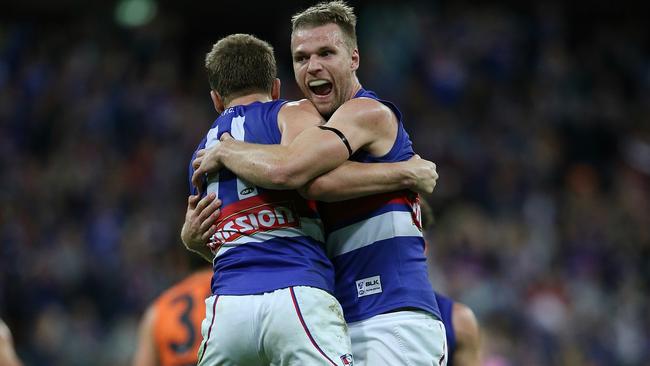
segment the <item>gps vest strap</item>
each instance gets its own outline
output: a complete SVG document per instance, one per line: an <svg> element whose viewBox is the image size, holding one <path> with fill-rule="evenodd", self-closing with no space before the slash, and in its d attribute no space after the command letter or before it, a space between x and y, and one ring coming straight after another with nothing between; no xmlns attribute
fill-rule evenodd
<svg viewBox="0 0 650 366"><path fill-rule="evenodd" d="M343 133L339 130L335 128L327 126L318 126L320 129L334 132L342 141L345 145L348 151L350 157L352 154L352 150L350 145L347 139Z"/></svg>

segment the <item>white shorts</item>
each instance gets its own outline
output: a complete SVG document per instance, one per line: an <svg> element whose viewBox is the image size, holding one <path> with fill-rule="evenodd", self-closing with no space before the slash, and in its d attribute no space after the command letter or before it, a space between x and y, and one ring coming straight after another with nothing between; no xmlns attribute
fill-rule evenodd
<svg viewBox="0 0 650 366"><path fill-rule="evenodd" d="M447 365L447 354L445 327L443 323L427 312L415 310L416 311L401 311L377 315L371 318L349 324L350 334L356 366L391 366L395 365L412 366L430 366Z"/></svg>
<svg viewBox="0 0 650 366"><path fill-rule="evenodd" d="M199 351L199 366L288 365L304 366L309 365L347 366L352 364L351 346L347 328L340 305L334 297L325 291L311 287L300 286L281 289L268 293L253 295L231 296L212 296L206 300L206 317L202 324L203 341Z"/></svg>

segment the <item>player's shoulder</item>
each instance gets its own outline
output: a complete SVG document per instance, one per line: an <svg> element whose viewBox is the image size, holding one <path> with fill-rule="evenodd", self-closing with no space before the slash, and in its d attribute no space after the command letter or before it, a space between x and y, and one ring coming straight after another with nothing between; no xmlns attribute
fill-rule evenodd
<svg viewBox="0 0 650 366"><path fill-rule="evenodd" d="M434 291L435 296L439 303L440 302L454 302L449 297L437 291Z"/></svg>
<svg viewBox="0 0 650 366"><path fill-rule="evenodd" d="M159 307L156 302L147 307L141 319L141 327L151 330L155 327L158 311L159 313Z"/></svg>
<svg viewBox="0 0 650 366"><path fill-rule="evenodd" d="M11 333L8 327L1 318L0 320L0 342L10 342L12 339Z"/></svg>
<svg viewBox="0 0 650 366"><path fill-rule="evenodd" d="M468 306L462 303L454 302L453 305L453 323L454 329L457 334L465 335L469 337L475 338L479 338L479 326L478 321L475 314L472 309Z"/></svg>
<svg viewBox="0 0 650 366"><path fill-rule="evenodd" d="M306 99L288 102L283 105L278 115L278 121L280 130L284 134L286 127L304 129L305 127L319 125L324 123L324 120L315 107L310 101Z"/></svg>
<svg viewBox="0 0 650 366"><path fill-rule="evenodd" d="M360 122L366 122L374 124L384 122L393 122L396 120L396 116L390 108L379 100L367 97L358 97L346 101L335 113L340 115L344 115L353 120Z"/></svg>
<svg viewBox="0 0 650 366"><path fill-rule="evenodd" d="M289 101L283 104L280 110L280 113L283 114L310 113L308 114L320 115L312 102L307 99L302 99L295 101Z"/></svg>

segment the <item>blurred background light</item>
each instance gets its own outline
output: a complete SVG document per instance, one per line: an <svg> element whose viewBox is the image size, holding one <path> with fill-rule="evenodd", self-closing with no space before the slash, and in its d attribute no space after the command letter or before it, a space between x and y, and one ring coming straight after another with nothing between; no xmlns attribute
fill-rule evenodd
<svg viewBox="0 0 650 366"><path fill-rule="evenodd" d="M152 0L124 0L117 3L115 10L115 20L120 26L127 27L137 27L145 25L151 21L155 17L157 9L157 4Z"/></svg>

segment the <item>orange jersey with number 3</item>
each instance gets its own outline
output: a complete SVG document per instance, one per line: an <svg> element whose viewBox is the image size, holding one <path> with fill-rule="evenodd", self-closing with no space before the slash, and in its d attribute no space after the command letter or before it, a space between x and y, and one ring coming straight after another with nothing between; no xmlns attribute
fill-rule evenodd
<svg viewBox="0 0 650 366"><path fill-rule="evenodd" d="M153 326L154 340L160 366L175 366L196 365L198 356L197 355L202 339L201 332L201 324L205 316L205 299L211 295L210 284L213 270L205 270L193 274L167 290L157 298L154 304L155 318Z"/></svg>

